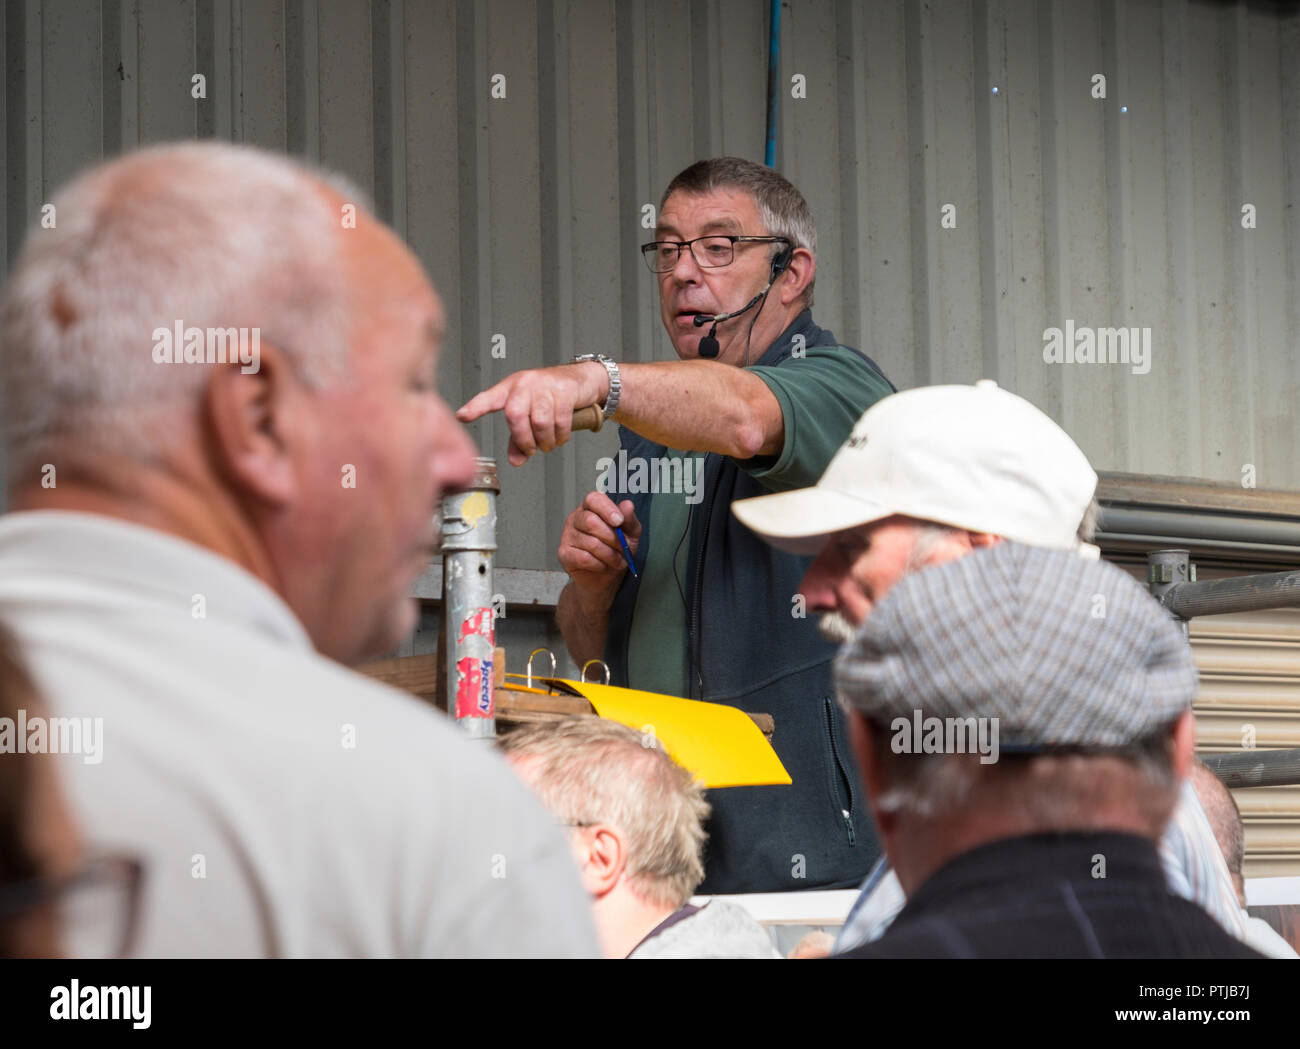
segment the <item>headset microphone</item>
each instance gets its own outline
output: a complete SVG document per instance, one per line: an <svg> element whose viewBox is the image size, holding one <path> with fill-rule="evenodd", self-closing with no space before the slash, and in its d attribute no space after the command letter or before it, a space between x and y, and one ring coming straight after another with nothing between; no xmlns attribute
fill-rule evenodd
<svg viewBox="0 0 1300 1049"><path fill-rule="evenodd" d="M698 348L699 357L705 359L715 359L721 350L715 333L719 323L745 313L763 300L775 281L788 266L792 258L794 249L792 245L788 245L773 258L771 274L767 285L742 308L733 312L715 315L696 314L692 321L697 328L711 322L710 331L700 341Z"/></svg>
<svg viewBox="0 0 1300 1049"><path fill-rule="evenodd" d="M720 351L719 343L714 334L716 330L716 321L709 333L700 340L698 351L699 357L703 359L715 359L718 355Z"/></svg>

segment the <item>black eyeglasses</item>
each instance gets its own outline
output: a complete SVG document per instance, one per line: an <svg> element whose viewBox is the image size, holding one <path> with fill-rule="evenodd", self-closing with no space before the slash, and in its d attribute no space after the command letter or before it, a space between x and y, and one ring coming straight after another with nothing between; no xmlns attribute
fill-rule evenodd
<svg viewBox="0 0 1300 1049"><path fill-rule="evenodd" d="M60 956L83 958L119 958L129 956L137 932L144 864L131 856L97 855L88 859L77 872L62 878L40 877L0 887L0 934L11 940L26 921L34 924L40 944L31 944L21 937L14 946L21 953L36 949L57 951Z"/></svg>
<svg viewBox="0 0 1300 1049"><path fill-rule="evenodd" d="M719 268L729 265L734 259L735 243L741 242L783 243L789 245L789 238L778 236L725 235L716 234L694 238L688 241L654 241L641 245L641 251L650 270L656 273L670 272L677 265L682 248L689 248L696 263L703 268Z"/></svg>

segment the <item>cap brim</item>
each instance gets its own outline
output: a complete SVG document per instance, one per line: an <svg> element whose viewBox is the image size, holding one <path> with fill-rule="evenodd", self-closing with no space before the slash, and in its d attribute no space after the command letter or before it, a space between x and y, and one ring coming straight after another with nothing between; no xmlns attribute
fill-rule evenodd
<svg viewBox="0 0 1300 1049"><path fill-rule="evenodd" d="M796 554L818 554L831 534L870 523L892 515L894 510L822 487L813 487L739 500L733 504L733 511L740 521L776 548Z"/></svg>

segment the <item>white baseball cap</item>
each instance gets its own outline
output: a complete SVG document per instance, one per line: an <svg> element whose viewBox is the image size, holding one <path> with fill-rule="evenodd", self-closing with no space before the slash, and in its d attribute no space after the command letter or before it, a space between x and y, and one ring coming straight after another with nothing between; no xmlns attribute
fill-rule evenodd
<svg viewBox="0 0 1300 1049"><path fill-rule="evenodd" d="M738 519L773 545L796 554L818 553L831 534L898 514L1048 548L1072 550L1095 558L1097 549L1078 540L1077 530L1094 496L1098 478L1079 447L1053 420L1025 399L999 388L993 380L981 380L973 386L949 385L916 388L885 397L864 413L815 486L737 501L732 507Z"/></svg>

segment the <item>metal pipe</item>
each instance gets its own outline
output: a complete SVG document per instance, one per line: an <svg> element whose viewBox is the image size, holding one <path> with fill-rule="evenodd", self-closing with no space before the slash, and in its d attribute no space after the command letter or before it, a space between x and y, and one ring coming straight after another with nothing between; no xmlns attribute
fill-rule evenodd
<svg viewBox="0 0 1300 1049"><path fill-rule="evenodd" d="M1152 541L1159 536L1177 536L1176 545L1201 545L1205 540L1217 546L1225 544L1249 549L1274 547L1283 548L1293 555L1300 544L1300 522L1277 517L1251 516L1237 512L1219 512L1145 509L1105 506L1101 511L1097 538L1104 543L1106 538L1122 533Z"/></svg>
<svg viewBox="0 0 1300 1049"><path fill-rule="evenodd" d="M1182 618L1300 606L1300 570L1275 573L1257 574L1212 581L1178 583L1168 588L1159 598L1164 606L1176 615Z"/></svg>
<svg viewBox="0 0 1300 1049"><path fill-rule="evenodd" d="M1203 756L1201 759L1229 788L1300 785L1300 748L1279 750L1246 750L1224 754Z"/></svg>
<svg viewBox="0 0 1300 1049"><path fill-rule="evenodd" d="M444 589L443 618L447 651L452 654L447 665L448 711L472 738L490 738L496 736L493 679L493 660L495 644L493 566L495 552L496 496L500 490L495 458L478 458L474 480L468 488L442 498L442 544Z"/></svg>
<svg viewBox="0 0 1300 1049"><path fill-rule="evenodd" d="M765 165L774 168L778 113L778 103L780 92L779 71L780 17L782 0L770 0L769 31L768 81L767 92L767 120L765 150Z"/></svg>
<svg viewBox="0 0 1300 1049"><path fill-rule="evenodd" d="M1260 544L1250 544L1229 540L1217 540L1175 535L1120 532L1112 531L1098 531L1092 542L1103 547L1122 542L1145 546L1155 543L1164 546L1175 546L1181 543L1194 543L1198 549L1207 552L1223 551L1227 554L1239 555L1246 554L1257 558L1275 560L1295 559L1300 551L1300 545Z"/></svg>

